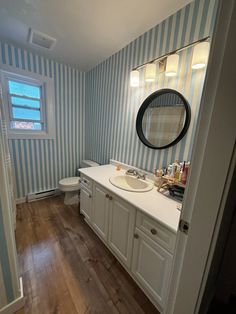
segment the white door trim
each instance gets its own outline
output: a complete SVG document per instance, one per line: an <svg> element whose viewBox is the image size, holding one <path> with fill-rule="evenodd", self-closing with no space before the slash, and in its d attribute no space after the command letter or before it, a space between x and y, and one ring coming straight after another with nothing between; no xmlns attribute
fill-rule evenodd
<svg viewBox="0 0 236 314"><path fill-rule="evenodd" d="M12 314L16 312L22 308L24 307L24 303L23 286L22 277L19 278L20 284L20 296L12 302L7 305L1 309L0 310L0 314Z"/></svg>
<svg viewBox="0 0 236 314"><path fill-rule="evenodd" d="M232 13L235 20L235 5L234 0L230 0L226 2L221 0L219 4L218 16L209 59L209 64L201 103L198 123L193 152L192 164L181 217L190 223L190 227L188 236L178 231L173 271L168 302L167 313L182 314L198 313L196 309L200 301L198 297L201 289L203 289L203 277L210 249L221 204L233 152L235 140L235 121L236 111L235 100L236 96L235 79L236 67L233 46L235 42Z"/></svg>

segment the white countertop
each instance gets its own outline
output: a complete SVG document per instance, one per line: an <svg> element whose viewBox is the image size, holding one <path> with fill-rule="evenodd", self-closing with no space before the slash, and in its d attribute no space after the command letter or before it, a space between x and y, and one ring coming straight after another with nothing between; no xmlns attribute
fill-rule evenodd
<svg viewBox="0 0 236 314"><path fill-rule="evenodd" d="M156 220L175 233L177 232L180 215L180 212L177 208L178 202L167 197L158 192L155 186L151 191L138 193L139 192L131 192L120 189L112 185L109 180L111 176L124 174L125 170L116 171L116 166L111 164L96 167L84 168L78 169L81 173L87 176L126 201L148 215Z"/></svg>

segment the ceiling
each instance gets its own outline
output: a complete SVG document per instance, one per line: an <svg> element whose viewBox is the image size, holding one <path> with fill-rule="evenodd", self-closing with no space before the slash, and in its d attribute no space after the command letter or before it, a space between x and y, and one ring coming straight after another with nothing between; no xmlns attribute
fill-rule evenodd
<svg viewBox="0 0 236 314"><path fill-rule="evenodd" d="M90 69L124 47L133 40L190 2L192 0L0 0L0 38L16 43L21 46L35 50L27 41L30 27L44 33L57 39L57 43L53 49L48 51L42 48L35 49L42 54L61 62L72 65L82 71L86 71Z"/></svg>

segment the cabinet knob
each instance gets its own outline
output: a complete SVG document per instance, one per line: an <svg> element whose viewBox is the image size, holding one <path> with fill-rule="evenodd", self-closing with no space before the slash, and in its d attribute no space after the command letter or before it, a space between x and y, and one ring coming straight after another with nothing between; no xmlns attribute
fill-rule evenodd
<svg viewBox="0 0 236 314"><path fill-rule="evenodd" d="M109 196L109 200L112 200L114 198L111 196Z"/></svg>
<svg viewBox="0 0 236 314"><path fill-rule="evenodd" d="M109 194L106 194L105 197L108 198L109 198Z"/></svg>
<svg viewBox="0 0 236 314"><path fill-rule="evenodd" d="M153 235L156 235L157 234L157 230L153 228L153 229L150 230Z"/></svg>
<svg viewBox="0 0 236 314"><path fill-rule="evenodd" d="M136 232L134 235L135 240L136 239L140 238L139 237L139 236Z"/></svg>

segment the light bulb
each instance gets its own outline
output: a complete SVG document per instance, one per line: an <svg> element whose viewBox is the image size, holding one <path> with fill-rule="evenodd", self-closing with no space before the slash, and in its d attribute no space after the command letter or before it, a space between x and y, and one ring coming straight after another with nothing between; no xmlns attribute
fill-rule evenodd
<svg viewBox="0 0 236 314"><path fill-rule="evenodd" d="M148 82L153 82L155 80L156 76L156 64L152 63L150 63L146 65L145 70L145 81Z"/></svg>
<svg viewBox="0 0 236 314"><path fill-rule="evenodd" d="M200 69L205 67L207 63L209 52L210 46L209 42L205 42L207 41L196 44L195 46L194 46L192 62L192 68L195 69Z"/></svg>
<svg viewBox="0 0 236 314"><path fill-rule="evenodd" d="M167 57L166 68L165 75L171 77L176 76L178 71L179 55L177 54L172 54Z"/></svg>
<svg viewBox="0 0 236 314"><path fill-rule="evenodd" d="M132 72L131 70L130 77L130 85L131 87L135 87L139 86L139 71L137 70L133 70Z"/></svg>

